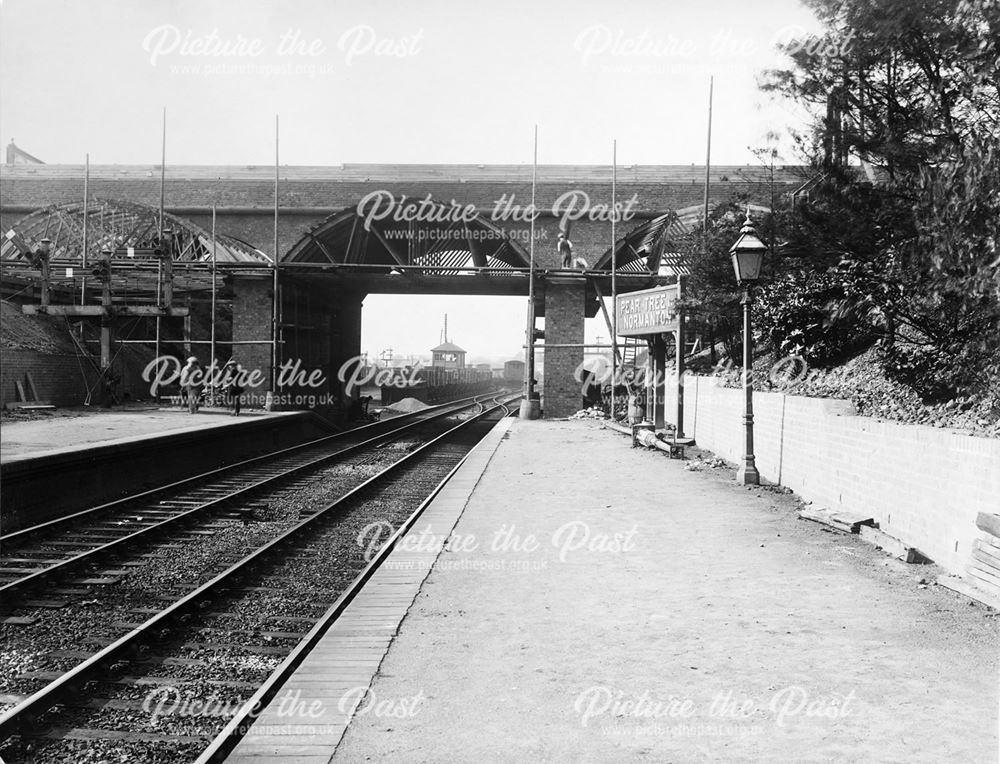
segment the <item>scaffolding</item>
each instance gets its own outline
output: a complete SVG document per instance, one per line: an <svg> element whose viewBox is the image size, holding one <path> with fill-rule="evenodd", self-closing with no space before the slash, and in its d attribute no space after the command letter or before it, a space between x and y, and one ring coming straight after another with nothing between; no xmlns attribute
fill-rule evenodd
<svg viewBox="0 0 1000 764"><path fill-rule="evenodd" d="M134 202L85 198L84 202L48 207L23 217L6 232L0 246L0 284L4 297L20 304L23 314L61 316L75 323L74 341L83 355L90 357L88 346L99 342L99 373L102 380L111 379L113 362L125 345L153 345L158 356L164 343L180 345L190 354L193 346L209 346L209 369L217 364L217 345L261 344L273 345L273 339L236 341L219 337L219 305L232 302L219 296L234 276L268 274L276 270L273 259L237 238L217 235L214 224L209 232L190 221ZM193 307L208 306L209 339L192 337ZM181 319L180 337L163 337L164 319ZM89 338L83 329L86 322L99 322L100 340ZM138 329L146 320L155 320L155 333ZM126 337L117 336L121 328L129 321L133 323Z"/></svg>

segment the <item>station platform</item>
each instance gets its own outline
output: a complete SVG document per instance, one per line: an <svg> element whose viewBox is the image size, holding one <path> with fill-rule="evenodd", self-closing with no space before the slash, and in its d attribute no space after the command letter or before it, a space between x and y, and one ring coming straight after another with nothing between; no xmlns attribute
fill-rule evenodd
<svg viewBox="0 0 1000 764"><path fill-rule="evenodd" d="M332 432L328 425L310 412L243 412L236 418L226 410L206 408L193 415L177 407L136 406L109 410L97 409L76 416L60 415L24 421L5 421L0 427L0 479L3 483L0 523L6 532L47 521L98 504L273 450L298 444Z"/></svg>
<svg viewBox="0 0 1000 764"><path fill-rule="evenodd" d="M736 485L730 471L667 458L661 452L630 448L630 439L588 420L507 420L469 458L359 595L227 759L238 764L391 761L411 762L826 761L988 762L997 760L998 636L993 613L948 590L925 584L936 576L932 566L906 566L854 537L797 518L797 499L779 490Z"/></svg>
<svg viewBox="0 0 1000 764"><path fill-rule="evenodd" d="M162 407L149 405L114 409L94 409L89 411L21 421L6 421L0 428L0 465L53 454L119 442L134 442L152 437L158 437L166 433L193 432L207 428L226 427L265 417L282 416L286 414L257 411L241 412L240 417L233 417L229 411L222 409L203 409L194 415L179 407Z"/></svg>

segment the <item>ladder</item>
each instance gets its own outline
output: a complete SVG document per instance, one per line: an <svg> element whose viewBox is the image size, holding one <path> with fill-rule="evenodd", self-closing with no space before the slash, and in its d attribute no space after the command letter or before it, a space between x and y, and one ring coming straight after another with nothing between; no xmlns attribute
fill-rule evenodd
<svg viewBox="0 0 1000 764"><path fill-rule="evenodd" d="M622 368L635 368L637 358L639 349L639 339L634 337L625 337L622 351L621 364Z"/></svg>
<svg viewBox="0 0 1000 764"><path fill-rule="evenodd" d="M612 352L620 375L624 375L624 369L630 366L634 368L639 346L639 338L632 338L626 337L623 345L618 345L611 319L604 304L604 296L598 281L594 278L593 282L599 301L600 307L612 339L613 348ZM635 390L631 382L631 374L624 380L630 395L634 394Z"/></svg>

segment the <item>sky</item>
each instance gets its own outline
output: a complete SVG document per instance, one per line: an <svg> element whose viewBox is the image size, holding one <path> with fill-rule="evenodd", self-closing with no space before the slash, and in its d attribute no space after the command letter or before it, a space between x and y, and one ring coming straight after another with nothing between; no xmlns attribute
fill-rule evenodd
<svg viewBox="0 0 1000 764"><path fill-rule="evenodd" d="M806 114L757 90L757 73L784 63L775 43L819 28L800 0L701 0L647 0L474 3L439 0L353 3L315 0L0 0L0 143L11 141L48 163L80 164L87 153L94 164L159 163L161 109L168 113L168 173L170 164L258 165L274 162L274 115L281 116L281 164L336 165L343 163L531 163L533 125L538 124L540 164L606 164L615 139L619 164L699 164L704 163L709 76L714 77L712 161L723 165L756 162L748 148L763 146L774 130L782 160L795 163L786 129L802 126ZM520 347L524 316L523 298L482 311L474 300L369 297L365 307L364 348L373 352L389 347L417 354L436 344L443 313L468 350L500 355ZM388 315L412 316L405 338ZM587 326L591 341L602 327Z"/></svg>

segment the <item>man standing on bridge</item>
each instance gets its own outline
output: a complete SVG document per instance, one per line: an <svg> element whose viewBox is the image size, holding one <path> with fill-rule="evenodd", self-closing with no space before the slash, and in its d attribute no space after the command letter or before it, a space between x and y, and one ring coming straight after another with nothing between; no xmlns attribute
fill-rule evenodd
<svg viewBox="0 0 1000 764"><path fill-rule="evenodd" d="M557 249L561 256L561 267L564 269L572 269L574 266L573 249L572 245L565 232L561 231L558 234Z"/></svg>

